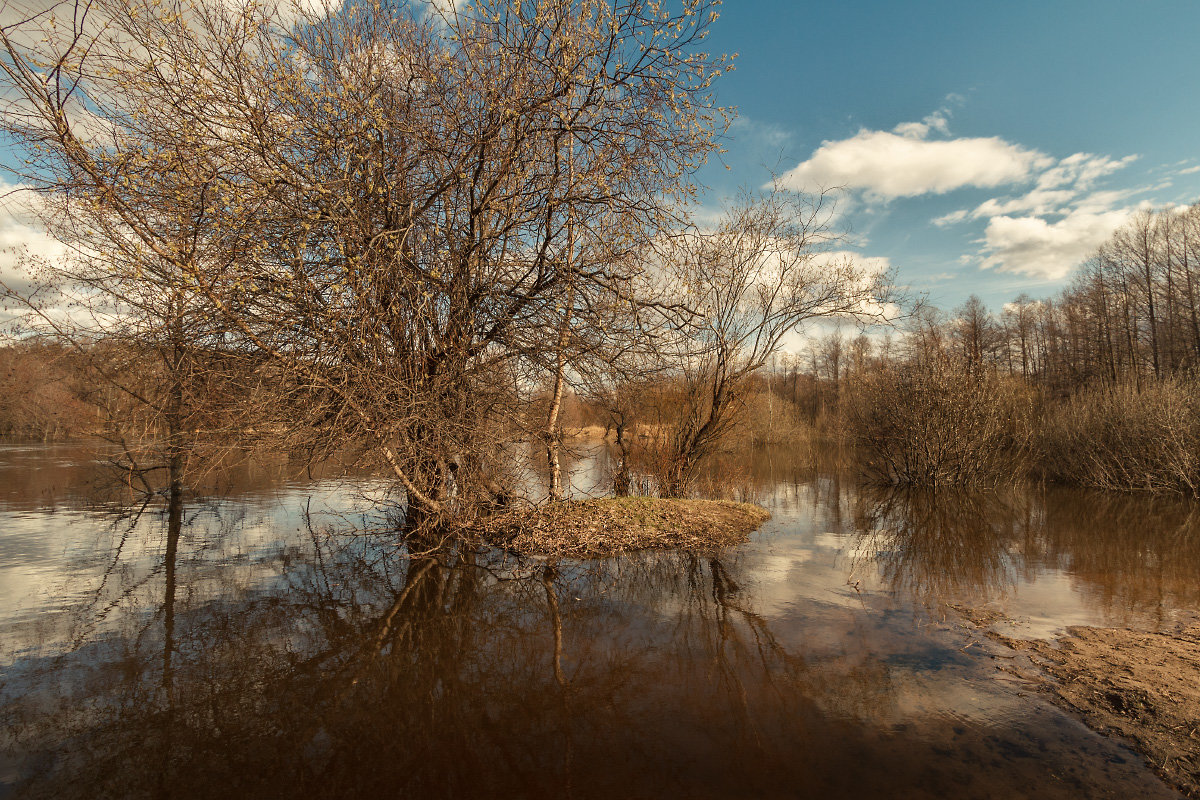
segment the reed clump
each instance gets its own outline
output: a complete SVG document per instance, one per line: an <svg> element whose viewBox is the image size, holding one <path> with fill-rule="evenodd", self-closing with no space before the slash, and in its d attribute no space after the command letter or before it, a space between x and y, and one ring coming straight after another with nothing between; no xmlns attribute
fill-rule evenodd
<svg viewBox="0 0 1200 800"><path fill-rule="evenodd" d="M1046 410L1039 425L1037 441L1038 459L1047 479L1107 489L1175 492L1200 496L1200 379L1194 376L1172 376L1138 385L1124 384L1089 388Z"/></svg>

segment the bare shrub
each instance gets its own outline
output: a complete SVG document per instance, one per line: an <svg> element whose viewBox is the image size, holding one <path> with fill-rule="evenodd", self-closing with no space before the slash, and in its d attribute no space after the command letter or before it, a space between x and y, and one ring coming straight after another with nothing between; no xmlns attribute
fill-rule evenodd
<svg viewBox="0 0 1200 800"><path fill-rule="evenodd" d="M1029 450L1029 423L1032 395L1016 381L1005 379L988 369L932 359L907 365L889 367L865 379L859 391L846 404L846 423L851 442L861 450L869 476L881 483L933 487L948 485L993 486L1021 476L1026 472Z"/></svg>
<svg viewBox="0 0 1200 800"><path fill-rule="evenodd" d="M1195 377L1172 377L1144 384L1139 391L1133 384L1085 390L1046 412L1039 430L1038 451L1045 474L1052 479L1109 489L1171 491L1200 496L1200 381Z"/></svg>

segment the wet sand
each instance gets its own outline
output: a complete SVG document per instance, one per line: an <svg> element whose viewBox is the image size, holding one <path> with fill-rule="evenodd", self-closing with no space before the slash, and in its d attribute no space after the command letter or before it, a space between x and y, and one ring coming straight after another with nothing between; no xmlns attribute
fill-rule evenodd
<svg viewBox="0 0 1200 800"><path fill-rule="evenodd" d="M1065 634L1053 640L1028 640L1006 636L989 627L997 618L985 612L959 609L971 622L983 629L987 638L1013 651L1015 656L994 655L1002 671L1031 682L1057 704L1079 716L1094 731L1126 740L1167 783L1189 798L1200 798L1200 621L1177 622L1160 632L1081 626L1067 627Z"/></svg>

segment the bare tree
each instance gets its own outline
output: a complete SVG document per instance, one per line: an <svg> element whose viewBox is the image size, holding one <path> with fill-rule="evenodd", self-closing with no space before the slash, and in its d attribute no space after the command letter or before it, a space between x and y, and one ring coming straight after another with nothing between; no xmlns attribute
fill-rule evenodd
<svg viewBox="0 0 1200 800"><path fill-rule="evenodd" d="M729 116L714 101L710 84L728 65L698 48L715 16L716 0L664 5L650 0L486 0L431 16L413 4L349 4L328 15L256 2L95 0L57 5L0 31L0 66L11 105L5 130L28 157L20 178L56 205L62 236L94 267L114 252L127 259L135 288L214 322L214 346L267 363L285 391L288 431L319 451L357 446L391 472L404 492L411 522L443 518L469 498L494 492L491 470L520 377L547 359L545 331L585 325L640 277L629 261L606 256L650 237L694 191L687 177L712 149ZM611 242L603 259L580 258L582 240ZM557 347L554 374L573 351ZM157 270L154 282L137 283L149 264Z"/></svg>
<svg viewBox="0 0 1200 800"><path fill-rule="evenodd" d="M680 343L682 364L678 378L679 389L669 428L668 454L659 489L666 495L685 494L700 461L715 451L743 404L753 376L777 353L785 337L810 320L823 317L880 318L887 276L873 273L833 248L839 240L829 225L832 211L826 195L808 196L777 190L762 192L746 192L727 211L714 231L692 230L675 238L665 254L698 317Z"/></svg>

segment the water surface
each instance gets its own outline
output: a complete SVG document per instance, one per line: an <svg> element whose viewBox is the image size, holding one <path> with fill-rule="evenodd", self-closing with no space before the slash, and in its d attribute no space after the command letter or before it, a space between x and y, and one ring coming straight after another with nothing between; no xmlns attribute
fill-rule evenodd
<svg viewBox="0 0 1200 800"><path fill-rule="evenodd" d="M1160 629L1200 607L1200 536L1190 505L1176 501L1043 489L934 496L873 491L783 453L763 453L719 473L723 486L766 505L775 516L748 544L715 554L641 553L601 562L543 563L490 551L450 550L413 556L388 535L376 483L302 475L284 465L232 469L187 503L179 530L172 531L164 503L136 500L86 447L6 444L0 460L0 795L27 797L1015 797L1174 797L1130 750L1089 730L996 667L1003 654L979 642L955 609L980 607L1004 614L1009 634L1047 637L1074 623ZM574 464L573 481L587 491L605 470L587 459Z"/></svg>

